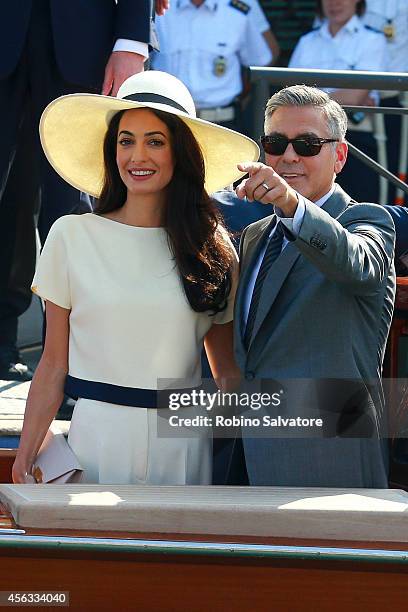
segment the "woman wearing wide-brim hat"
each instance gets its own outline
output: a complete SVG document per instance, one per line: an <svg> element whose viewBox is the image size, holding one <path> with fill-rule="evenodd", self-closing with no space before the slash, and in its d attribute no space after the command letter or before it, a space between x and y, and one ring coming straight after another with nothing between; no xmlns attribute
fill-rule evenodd
<svg viewBox="0 0 408 612"><path fill-rule="evenodd" d="M201 374L200 357L203 341L216 380L237 376L232 349L232 316L237 257L208 194L240 178L237 162L258 158L258 145L238 133L195 118L194 102L184 84L168 74L152 71L132 76L122 85L117 98L82 94L60 97L45 109L39 129L45 154L57 172L72 185L98 198L94 213L61 217L54 225L45 244L33 282L33 290L46 301L47 333L44 351L30 389L21 441L13 471L14 482L28 482L36 454L62 399L64 386L69 394L78 397L71 424L69 442L83 468L86 483L207 484L211 482L211 440L204 426L193 433L177 426L160 433L156 390L170 387L177 390L199 386ZM196 413L194 407L186 407L172 414L182 418Z"/></svg>

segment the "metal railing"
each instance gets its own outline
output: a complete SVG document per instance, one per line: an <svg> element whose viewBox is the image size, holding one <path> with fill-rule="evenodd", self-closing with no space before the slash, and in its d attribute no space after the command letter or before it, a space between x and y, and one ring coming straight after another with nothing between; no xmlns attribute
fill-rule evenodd
<svg viewBox="0 0 408 612"><path fill-rule="evenodd" d="M263 67L255 67L250 67L250 77L251 83L254 87L254 100L255 114L253 127L255 139L263 132L265 104L270 96L269 91L270 85L277 85L279 88L297 84L303 84L320 87L331 87L347 89L360 89L408 92L408 74L404 73L360 71L350 71ZM368 156L355 146L348 143L350 153L371 168L406 194L408 194L408 185L380 164ZM366 113L398 114L404 116L408 114L408 108L389 108L369 106L356 106L342 105L346 111L362 111ZM408 143L402 142L402 147L407 147Z"/></svg>

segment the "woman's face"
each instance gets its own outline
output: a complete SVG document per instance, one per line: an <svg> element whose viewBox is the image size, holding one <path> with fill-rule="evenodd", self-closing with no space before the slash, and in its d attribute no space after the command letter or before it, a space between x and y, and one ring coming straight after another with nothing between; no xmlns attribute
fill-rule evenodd
<svg viewBox="0 0 408 612"><path fill-rule="evenodd" d="M118 129L116 159L120 176L126 187L129 194L139 195L163 194L172 178L174 170L174 160L169 129L164 122L148 109L132 109L125 112L121 118Z"/></svg>
<svg viewBox="0 0 408 612"><path fill-rule="evenodd" d="M346 24L356 12L356 8L359 0L322 0L322 7L324 15L328 20L330 24L335 25L339 28Z"/></svg>

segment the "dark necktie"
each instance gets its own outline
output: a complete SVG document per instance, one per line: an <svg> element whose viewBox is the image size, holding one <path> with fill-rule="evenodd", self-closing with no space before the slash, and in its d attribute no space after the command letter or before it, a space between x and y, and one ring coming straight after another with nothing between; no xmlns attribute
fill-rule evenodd
<svg viewBox="0 0 408 612"><path fill-rule="evenodd" d="M264 255L255 283L249 310L247 322L244 337L244 341L246 348L248 348L254 326L258 308L260 296L264 281L272 264L277 258L281 252L282 248L284 233L282 227L282 223L278 222L275 230L267 245Z"/></svg>

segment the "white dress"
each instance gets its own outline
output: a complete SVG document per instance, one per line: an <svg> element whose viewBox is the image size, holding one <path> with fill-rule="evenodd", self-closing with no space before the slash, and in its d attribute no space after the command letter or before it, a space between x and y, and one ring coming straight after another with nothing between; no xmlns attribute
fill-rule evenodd
<svg viewBox="0 0 408 612"><path fill-rule="evenodd" d="M43 249L33 282L33 291L44 299L70 310L69 361L69 375L87 381L101 382L128 388L157 389L171 387L194 387L201 383L201 353L204 337L213 323L225 323L232 320L234 286L231 292L226 310L214 316L193 311L186 298L169 246L165 229L134 227L89 213L62 217L52 227ZM80 398L76 403L69 434L69 442L84 470L84 482L114 484L211 484L212 458L211 435L203 427L198 435L183 437L157 435L157 410L109 403L102 401ZM182 408L186 415L194 412L193 408Z"/></svg>

